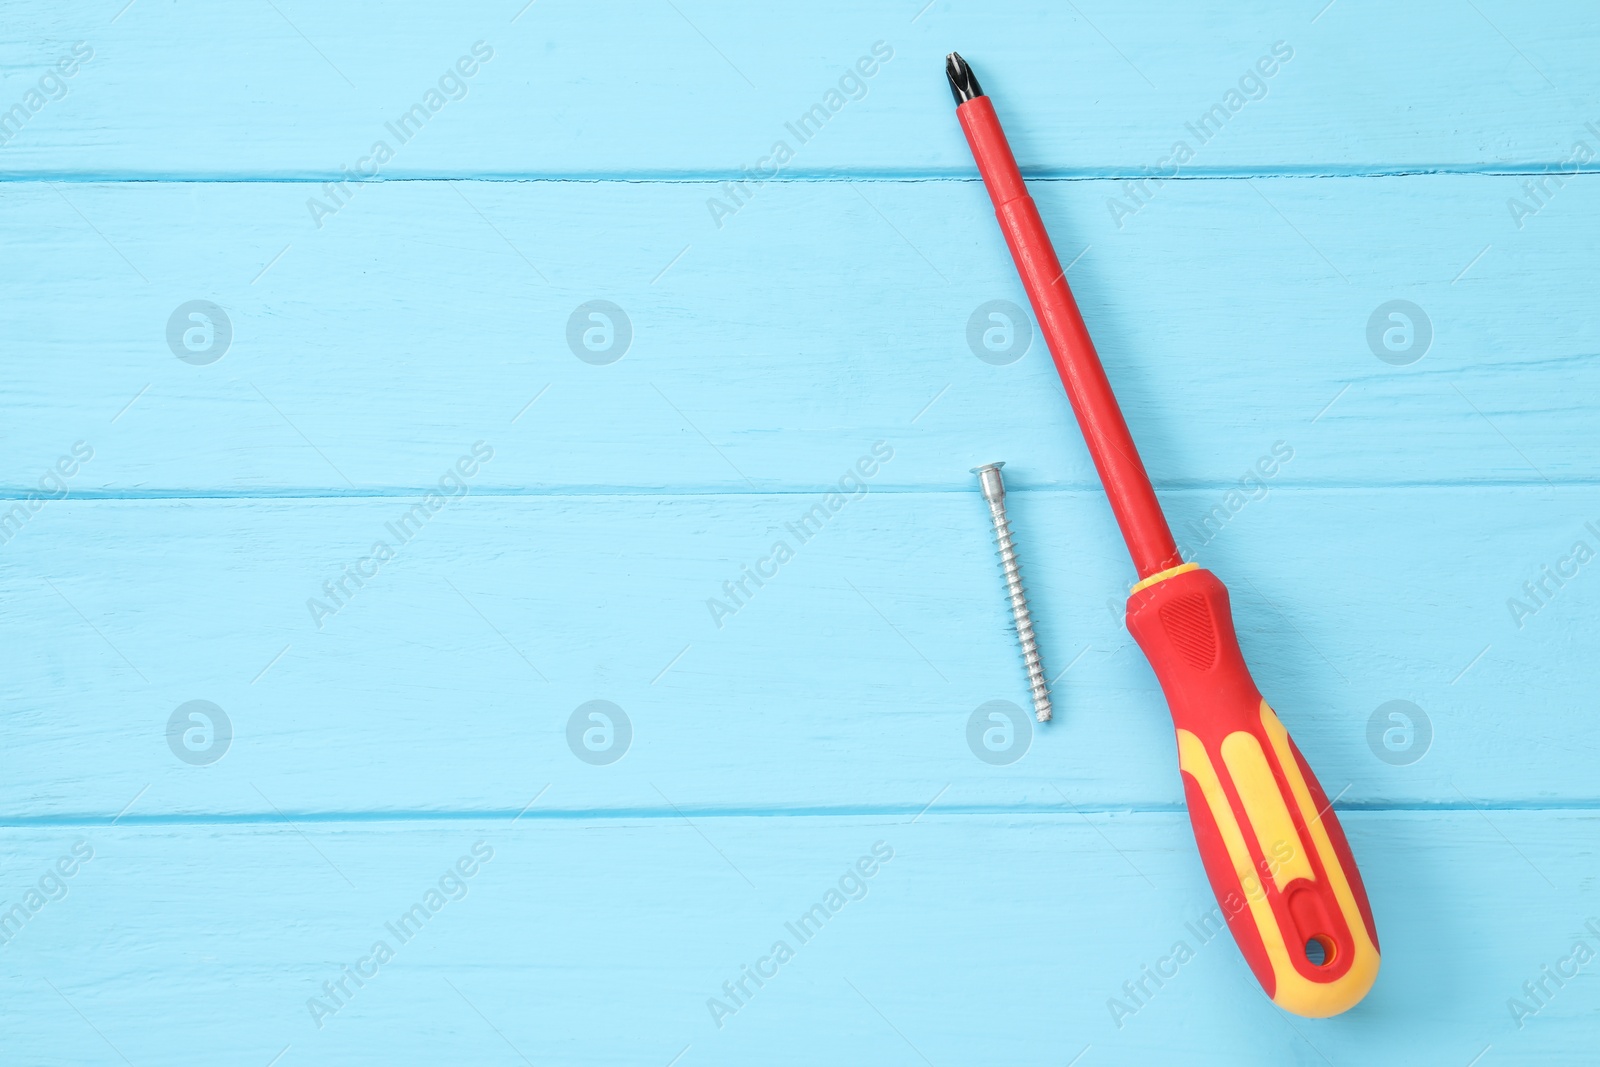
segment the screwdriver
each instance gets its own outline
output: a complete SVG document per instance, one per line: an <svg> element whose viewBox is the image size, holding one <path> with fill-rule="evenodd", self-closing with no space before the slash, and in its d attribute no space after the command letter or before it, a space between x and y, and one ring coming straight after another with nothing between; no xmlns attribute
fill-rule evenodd
<svg viewBox="0 0 1600 1067"><path fill-rule="evenodd" d="M1379 966L1378 942L1365 890L1342 829L1316 777L1253 681L1239 647L1226 588L1212 572L1182 560L1033 199L1027 189L992 105L968 64L955 52L945 62L957 115L1138 575L1127 604L1126 623L1152 666L1172 714L1187 808L1204 868L1236 944L1268 997L1279 1007L1305 1017L1326 1017L1350 1009L1371 989Z"/></svg>

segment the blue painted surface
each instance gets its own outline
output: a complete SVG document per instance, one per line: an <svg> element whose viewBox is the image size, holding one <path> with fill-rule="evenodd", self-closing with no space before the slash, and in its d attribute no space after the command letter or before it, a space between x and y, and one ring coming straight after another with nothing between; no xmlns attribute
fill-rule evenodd
<svg viewBox="0 0 1600 1067"><path fill-rule="evenodd" d="M712 2L389 5L113 3L11 3L0 48L0 330L8 357L0 414L0 617L10 653L0 689L0 1063L933 1064L1587 1062L1600 1029L1600 827L1592 659L1600 528L1595 421L1600 19L1582 5L1303 4L832 2L768 11ZM1194 933L1213 905L1190 838L1164 705L1118 614L1132 574L1042 344L1023 319L982 343L992 302L1025 303L952 115L940 59L953 46L973 60L1006 121L1181 543L1230 584L1246 657L1335 801L1367 880L1385 956L1373 994L1342 1018L1301 1021L1267 1003L1230 942ZM982 761L967 741L974 708L1026 696L971 465L1005 458L1012 507L1059 713L1009 764ZM775 178L733 187L781 141L793 155ZM1135 184L1184 141L1194 153L1170 182ZM815 902L839 902L820 932L790 928ZM836 107L802 138L790 126L833 91Z"/></svg>

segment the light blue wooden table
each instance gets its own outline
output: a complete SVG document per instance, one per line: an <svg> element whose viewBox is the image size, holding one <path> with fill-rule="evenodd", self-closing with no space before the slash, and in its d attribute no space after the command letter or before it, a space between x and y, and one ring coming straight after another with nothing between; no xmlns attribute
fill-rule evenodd
<svg viewBox="0 0 1600 1067"><path fill-rule="evenodd" d="M0 1062L8 1064L978 1064L1593 1063L1600 1034L1600 727L1593 688L1600 563L1596 238L1600 238L1600 20L1590 6L1460 2L822 2L773 8L696 0L323 5L304 0L9 2L0 31L0 334L5 340L0 578L5 644L0 830ZM1338 806L1368 886L1385 957L1372 995L1344 1017L1308 1022L1271 1006L1228 939L1195 936L1214 906L1190 838L1165 704L1119 616L1133 574L1044 350L960 136L941 68L961 48L1000 108L1182 544L1230 584L1246 656ZM1027 695L970 466L1002 458L1059 714L1050 726L969 744L976 709Z"/></svg>

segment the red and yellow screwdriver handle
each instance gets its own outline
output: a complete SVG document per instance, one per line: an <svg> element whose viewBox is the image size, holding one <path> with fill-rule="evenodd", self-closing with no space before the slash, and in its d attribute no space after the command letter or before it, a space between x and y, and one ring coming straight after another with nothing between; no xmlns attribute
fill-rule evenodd
<svg viewBox="0 0 1600 1067"><path fill-rule="evenodd" d="M1148 576L1133 587L1127 606L1127 626L1149 660L1166 697L1176 729L1179 760L1189 814L1207 875L1238 947L1269 997L1283 1009L1303 1016L1324 1017L1348 1010L1369 991L1379 967L1379 947L1365 891L1342 829L1320 785L1286 731L1253 682L1239 648L1226 589L1216 576L1190 562ZM1321 963L1311 962L1312 943L1320 947Z"/></svg>

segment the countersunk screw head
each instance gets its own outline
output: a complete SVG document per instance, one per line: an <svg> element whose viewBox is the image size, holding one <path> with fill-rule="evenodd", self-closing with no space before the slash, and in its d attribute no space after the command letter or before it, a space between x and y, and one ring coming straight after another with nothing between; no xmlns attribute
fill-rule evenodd
<svg viewBox="0 0 1600 1067"><path fill-rule="evenodd" d="M1005 498L1005 489L1002 476L1000 472L1005 464L1001 461L973 468L970 470L979 477L980 488L985 499L992 504L999 503Z"/></svg>

